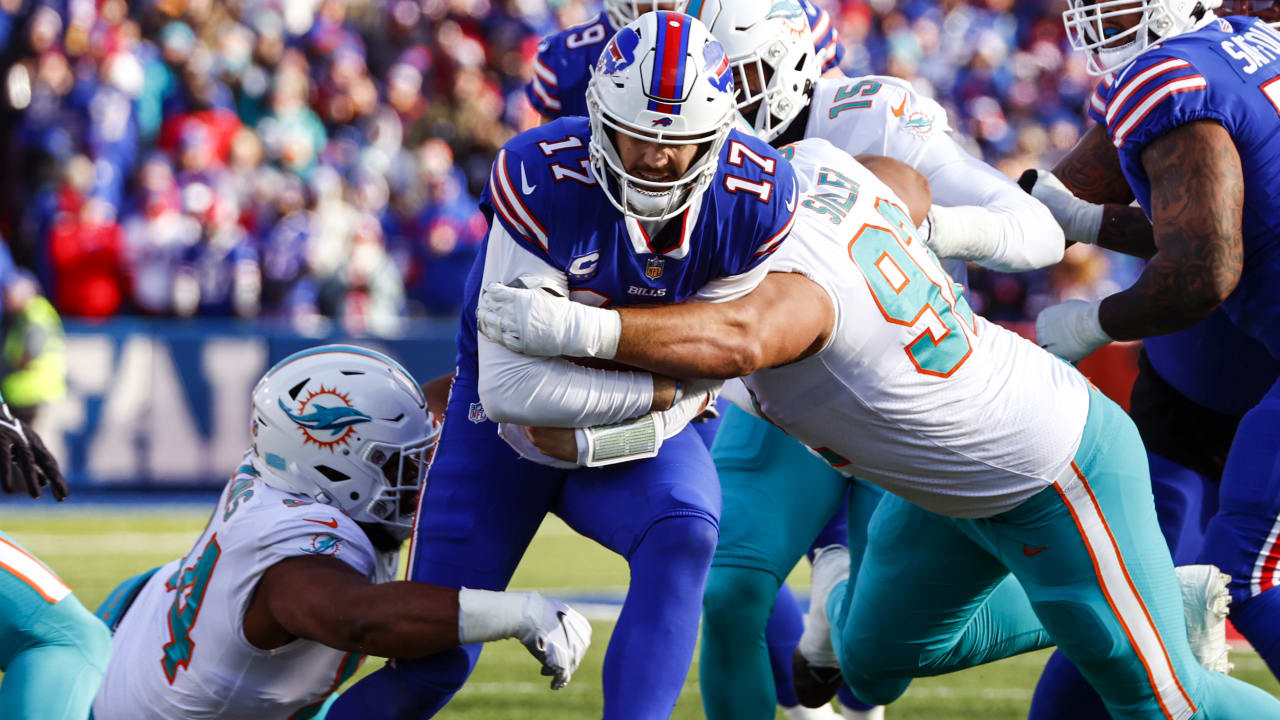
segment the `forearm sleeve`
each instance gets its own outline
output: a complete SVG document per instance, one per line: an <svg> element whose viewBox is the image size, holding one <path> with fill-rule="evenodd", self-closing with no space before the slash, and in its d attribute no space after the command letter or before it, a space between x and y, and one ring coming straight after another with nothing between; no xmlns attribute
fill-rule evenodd
<svg viewBox="0 0 1280 720"><path fill-rule="evenodd" d="M932 234L940 238L939 246L956 249L947 256L976 262L990 269L1006 272L1020 272L1048 266L1061 261L1065 245L1062 230L1044 205L1026 193L1011 179L969 154L951 136L943 134L932 139L928 152L922 154L918 169L928 178L935 203L931 211Z"/></svg>
<svg viewBox="0 0 1280 720"><path fill-rule="evenodd" d="M611 371L586 368L558 358L538 358L515 353L487 339L482 333L477 333L478 391L487 416L494 421L546 427L580 427L618 422L649 412L653 397L653 379L648 372ZM510 282L519 277L535 276L540 283L569 296L567 278L564 273L518 245L497 222L491 228L486 252L483 286L493 282Z"/></svg>
<svg viewBox="0 0 1280 720"><path fill-rule="evenodd" d="M490 341L483 336L479 338L479 395L488 417L493 421L545 427L581 427L615 423L649 412L653 399L653 381L650 373L586 368L558 358L538 358L517 354Z"/></svg>

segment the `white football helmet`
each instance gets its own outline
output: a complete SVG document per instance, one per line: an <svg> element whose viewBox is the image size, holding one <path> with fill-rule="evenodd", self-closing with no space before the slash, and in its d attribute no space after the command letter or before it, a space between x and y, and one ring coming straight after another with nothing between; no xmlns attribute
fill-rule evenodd
<svg viewBox="0 0 1280 720"><path fill-rule="evenodd" d="M395 539L402 541L410 535L428 460L439 430L428 414L426 400L417 382L400 364L378 352L351 345L325 345L297 352L280 361L260 379L253 391L251 426L253 465L267 485L339 508L355 521L383 526Z"/></svg>
<svg viewBox="0 0 1280 720"><path fill-rule="evenodd" d="M620 28L631 22L646 12L666 10L684 13L688 4L688 0L603 0L604 10L614 28Z"/></svg>
<svg viewBox="0 0 1280 720"><path fill-rule="evenodd" d="M697 7L698 17L707 25L713 35L724 47L734 71L738 108L762 140L770 142L785 130L810 100L812 87L821 74L806 14L795 0L706 0Z"/></svg>
<svg viewBox="0 0 1280 720"><path fill-rule="evenodd" d="M719 154L735 115L733 79L725 51L701 22L690 16L672 12L646 13L620 30L604 48L587 88L587 101L591 125L589 152L592 171L610 201L626 215L639 220L656 221L676 216L702 195L716 172ZM614 137L620 133L642 141L668 145L699 145L699 151L685 173L673 181L652 181L630 174L623 163Z"/></svg>
<svg viewBox="0 0 1280 720"><path fill-rule="evenodd" d="M1216 18L1211 10L1221 6L1221 0L1069 0L1069 8L1062 13L1071 47L1088 53L1088 71L1094 75L1102 75L1119 69L1156 42L1199 28Z"/></svg>

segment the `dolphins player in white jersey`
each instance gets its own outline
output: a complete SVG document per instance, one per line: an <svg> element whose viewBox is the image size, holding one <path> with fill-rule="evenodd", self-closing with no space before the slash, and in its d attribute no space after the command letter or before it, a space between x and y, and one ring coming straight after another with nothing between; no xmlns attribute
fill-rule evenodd
<svg viewBox="0 0 1280 720"><path fill-rule="evenodd" d="M819 554L814 564L814 602L825 622L809 625L797 656L798 664L839 665L843 678L863 700L886 703L901 695L913 677L940 674L1058 643L1100 693L1115 718L1187 719L1280 717L1280 702L1258 689L1200 666L1189 645L1177 577L1157 527L1142 444L1129 418L1073 368L1026 340L975 315L920 237L902 202L888 186L825 141L810 139L792 146L794 167L805 193L792 235L759 288L738 301L617 310L585 307L541 290L489 285L476 311L482 333L514 350L535 355L595 356L685 378L742 376L759 413L841 468L888 491L869 523L867 548L859 559L842 550ZM574 433L541 430L533 434L545 452L562 458L576 451Z"/></svg>
<svg viewBox="0 0 1280 720"><path fill-rule="evenodd" d="M224 490L207 526L186 556L120 585L98 613L114 631L112 659L92 708L96 720L160 720L208 718L268 720L318 717L327 698L354 672L366 654L402 658L422 657L461 644L515 637L542 663L554 689L567 683L589 644L590 625L568 605L533 594L447 588L415 582L393 582L399 547L410 533L423 475L438 432L418 383L397 363L381 353L354 346L329 345L294 353L269 370L253 390L252 448Z"/></svg>
<svg viewBox="0 0 1280 720"><path fill-rule="evenodd" d="M1061 259L1065 241L1048 208L1026 194L1010 179L964 150L948 130L946 113L937 103L916 93L905 80L881 76L819 78L819 64L804 33L805 15L799 5L785 0L702 0L688 5L725 47L734 71L739 110L758 135L778 147L806 137L822 137L853 156L868 153L893 157L926 175L935 196L926 221L926 242L945 260L943 266L956 282L965 283L967 259L1000 271L1025 271L1053 264ZM830 542L814 509L819 505L792 493L789 486L798 476L808 479L818 493L815 478L825 478L821 493L845 494L844 476L777 429L739 410L727 409L712 453L719 471L725 508L719 541L705 596L700 679L705 711L710 720L772 719L773 678L762 641L773 603L768 588L776 589L816 536ZM848 542L855 554L864 541L866 522L880 498L879 490L863 482L850 485ZM881 710L854 711L844 695L840 704L847 719L879 718ZM762 517L773 517L780 531L767 535L756 531ZM794 688L803 702L804 685Z"/></svg>

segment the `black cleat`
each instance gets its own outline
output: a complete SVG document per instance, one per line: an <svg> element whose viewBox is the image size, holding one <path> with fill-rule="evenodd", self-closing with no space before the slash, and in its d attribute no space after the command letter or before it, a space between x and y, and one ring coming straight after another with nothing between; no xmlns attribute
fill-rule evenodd
<svg viewBox="0 0 1280 720"><path fill-rule="evenodd" d="M838 667L829 667L811 666L797 647L792 658L792 670L794 689L800 704L808 708L819 708L828 705L844 681Z"/></svg>

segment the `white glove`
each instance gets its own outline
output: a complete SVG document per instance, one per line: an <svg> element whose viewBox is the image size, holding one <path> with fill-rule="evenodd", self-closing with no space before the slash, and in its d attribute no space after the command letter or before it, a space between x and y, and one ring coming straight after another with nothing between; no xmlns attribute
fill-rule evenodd
<svg viewBox="0 0 1280 720"><path fill-rule="evenodd" d="M498 435L524 459L551 467L563 469L577 469L579 465L545 455L535 446L526 433L524 426L511 423L499 423Z"/></svg>
<svg viewBox="0 0 1280 720"><path fill-rule="evenodd" d="M521 628L517 636L533 656L543 664L541 675L552 677L551 687L554 691L567 685L573 672L578 668L590 644L592 629L586 618L567 604L556 600L545 598L536 592L531 592L525 604Z"/></svg>
<svg viewBox="0 0 1280 720"><path fill-rule="evenodd" d="M492 283L483 289L476 309L478 329L490 340L516 352L528 355L553 357L562 355L611 359L615 356L621 332L621 317L616 311L593 307L572 301L545 288L524 288Z"/></svg>
<svg viewBox="0 0 1280 720"><path fill-rule="evenodd" d="M1050 170L1027 170L1023 177L1023 186L1030 184L1029 193L1045 205L1063 229L1067 241L1090 244L1096 243L1103 217L1103 205L1091 203L1077 198Z"/></svg>
<svg viewBox="0 0 1280 720"><path fill-rule="evenodd" d="M1078 362L1098 348L1114 340L1100 326L1098 313L1101 301L1088 302L1077 300L1071 300L1047 308L1040 313L1036 320L1036 338L1039 345L1054 354L1070 362Z"/></svg>

